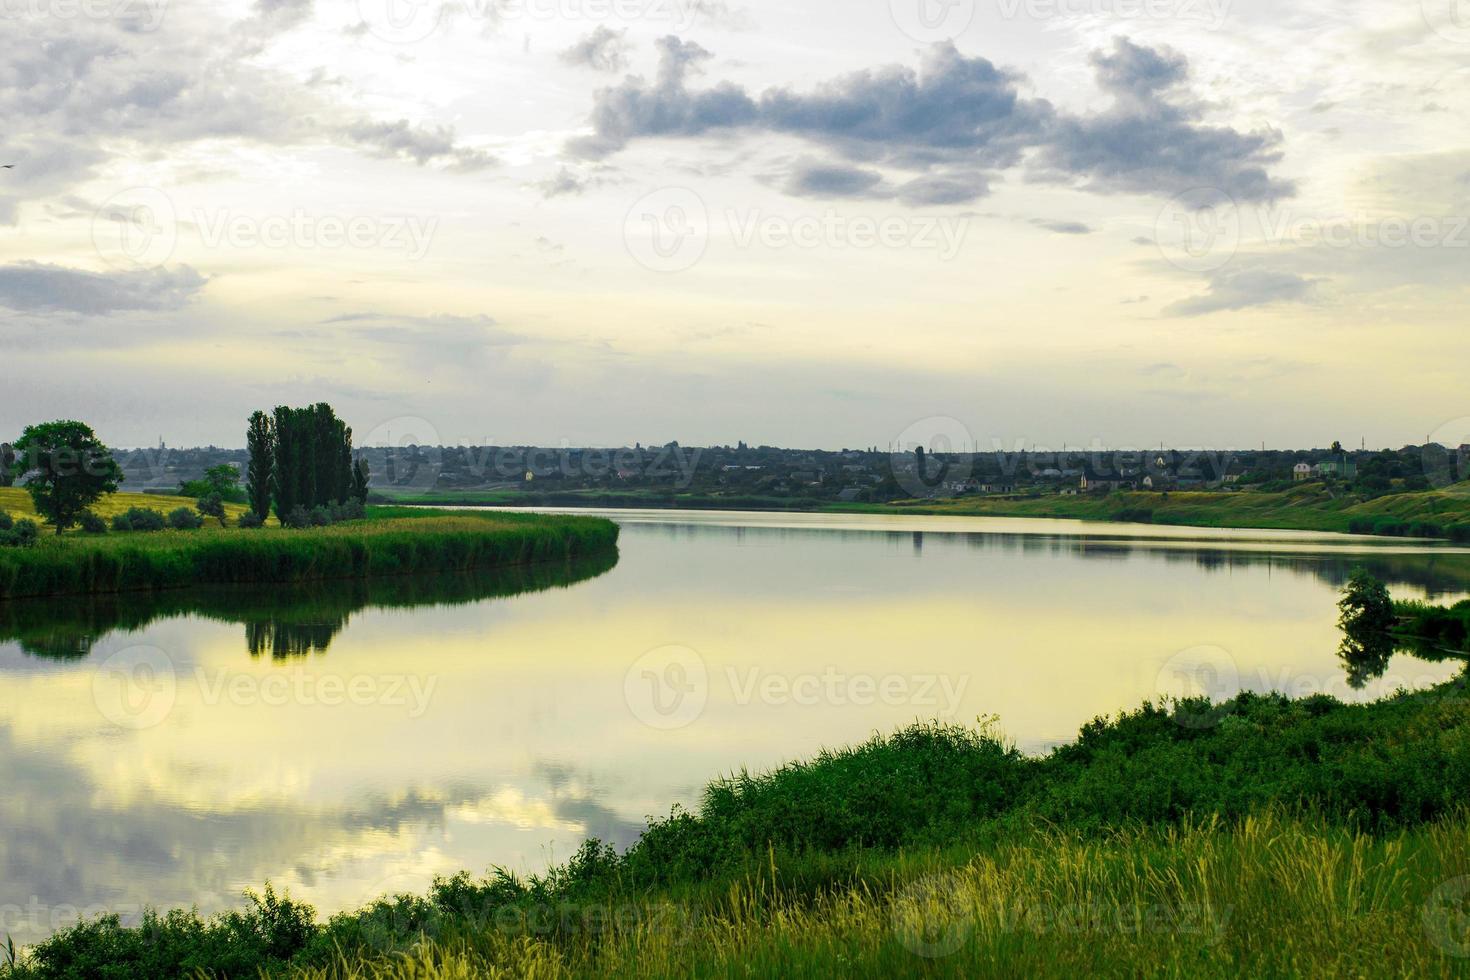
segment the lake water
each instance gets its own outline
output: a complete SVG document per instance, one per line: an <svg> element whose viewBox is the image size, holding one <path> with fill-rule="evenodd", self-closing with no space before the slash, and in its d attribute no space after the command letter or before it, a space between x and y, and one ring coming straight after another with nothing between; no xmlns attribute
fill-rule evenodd
<svg viewBox="0 0 1470 980"><path fill-rule="evenodd" d="M1210 531L1033 520L623 511L619 560L452 579L0 605L0 931L28 944L79 915L108 909L133 919L144 904L222 909L267 880L330 913L387 892L424 891L434 874L502 865L524 873L569 856L586 835L627 844L649 816L695 800L708 779L743 767L764 768L929 717L967 723L991 714L1020 747L1036 752L1071 738L1084 721L1161 695L1271 689L1358 699L1450 678L1460 665L1396 655L1383 675L1351 688L1337 650L1334 601L1351 568L1363 563L1402 597L1462 598L1470 587L1470 551L1293 532Z"/></svg>

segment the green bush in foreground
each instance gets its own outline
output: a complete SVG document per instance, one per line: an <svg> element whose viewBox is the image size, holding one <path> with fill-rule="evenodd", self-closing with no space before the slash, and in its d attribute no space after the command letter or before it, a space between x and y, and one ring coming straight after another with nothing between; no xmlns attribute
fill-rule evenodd
<svg viewBox="0 0 1470 980"><path fill-rule="evenodd" d="M154 532L164 530L167 525L167 520L163 512L149 508L131 507L127 511L114 516L112 523L113 530L119 532Z"/></svg>
<svg viewBox="0 0 1470 980"><path fill-rule="evenodd" d="M184 507L173 510L168 516L168 525L176 530L198 530L202 525L202 518L195 511Z"/></svg>
<svg viewBox="0 0 1470 980"><path fill-rule="evenodd" d="M1444 950L1470 937L1448 900L1426 940L1425 916L1443 882L1470 870L1470 704L1464 679L1367 705L1245 694L1213 706L1200 702L1153 705L1084 726L1076 742L1039 759L1022 756L991 731L926 723L758 775L743 773L711 783L696 814L677 809L651 826L624 855L591 840L569 861L538 877L460 875L437 881L428 896L392 896L318 924L309 908L284 901L209 920L176 911L131 930L107 919L66 930L37 948L16 978L91 975L77 965L105 961L116 978L213 969L218 975L386 976L573 975L889 975L926 968L949 976L1085 969L1113 975L1365 974L1416 975L1447 970Z"/></svg>

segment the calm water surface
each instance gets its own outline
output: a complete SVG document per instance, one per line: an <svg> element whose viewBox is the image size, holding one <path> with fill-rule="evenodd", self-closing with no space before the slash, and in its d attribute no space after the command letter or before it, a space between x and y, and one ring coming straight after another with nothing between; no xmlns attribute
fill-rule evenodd
<svg viewBox="0 0 1470 980"><path fill-rule="evenodd" d="M1365 563L1402 597L1461 598L1470 586L1470 551L1292 532L1207 531L1033 520L623 511L619 561L443 581L392 582L281 592L179 593L147 599L0 605L0 931L31 943L82 912L196 904L204 912L238 904L241 890L268 880L330 913L389 891L423 891L434 874L501 865L527 872L568 856L588 834L626 844L650 815L693 800L709 778L744 767L764 768L926 717L966 723L991 714L1022 748L1036 752L1072 737L1082 722L1163 694L1325 690L1350 700L1450 678L1460 665L1396 656L1383 676L1350 688L1337 654L1334 599L1352 566Z"/></svg>

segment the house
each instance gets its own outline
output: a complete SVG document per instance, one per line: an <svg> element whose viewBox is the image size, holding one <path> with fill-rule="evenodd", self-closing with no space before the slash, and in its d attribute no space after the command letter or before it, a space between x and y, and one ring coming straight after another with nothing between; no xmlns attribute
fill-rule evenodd
<svg viewBox="0 0 1470 980"><path fill-rule="evenodd" d="M1313 469L1315 474L1322 477L1329 477L1341 479L1354 479L1357 475L1356 465L1344 457L1336 460L1325 460L1318 463Z"/></svg>
<svg viewBox="0 0 1470 980"><path fill-rule="evenodd" d="M1133 481L1114 478L1082 475L1078 485L1081 491L1104 493L1122 489L1133 489L1134 485Z"/></svg>
<svg viewBox="0 0 1470 980"><path fill-rule="evenodd" d="M1310 479L1313 474L1313 467L1305 462L1299 462L1293 466L1292 475L1294 481L1304 481Z"/></svg>

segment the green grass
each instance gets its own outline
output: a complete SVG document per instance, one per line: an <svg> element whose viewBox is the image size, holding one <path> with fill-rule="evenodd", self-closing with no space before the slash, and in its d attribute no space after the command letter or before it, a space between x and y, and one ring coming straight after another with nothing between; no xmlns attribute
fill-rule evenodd
<svg viewBox="0 0 1470 980"><path fill-rule="evenodd" d="M271 527L252 529L205 527L200 530L43 536L34 548L0 548L0 599L177 588L197 585L291 583L376 576L467 571L480 568L591 555L614 550L618 531L613 523L595 518L473 512L425 512L399 508L370 508L367 519L300 531Z"/></svg>
<svg viewBox="0 0 1470 980"><path fill-rule="evenodd" d="M1018 753L993 730L922 724L762 774L738 773L709 784L695 813L677 809L657 821L623 855L590 841L566 864L524 880L502 872L440 879L427 896L391 896L320 923L310 908L267 893L242 912L205 920L182 910L130 930L107 918L80 925L37 947L6 980L94 975L104 962L116 977L171 975L196 967L222 975L319 977L996 975L1353 976L1462 976L1470 965L1470 926L1456 880L1470 872L1470 689L1465 678L1366 705L1245 694L1215 706L1201 701L1149 706L1086 725L1075 742L1038 759Z"/></svg>
<svg viewBox="0 0 1470 980"><path fill-rule="evenodd" d="M962 497L949 500L895 502L889 505L833 505L827 509L891 513L898 512L950 515L1038 517L1112 521L1129 511L1150 513L1152 523L1201 527L1287 529L1347 532L1354 518L1392 518L1409 523L1424 521L1442 525L1470 524L1470 485L1461 484L1447 489L1389 495L1365 501L1339 493L1334 496L1320 483L1305 483L1284 492L1163 492L1133 491L1099 495L1049 495L1033 498Z"/></svg>

